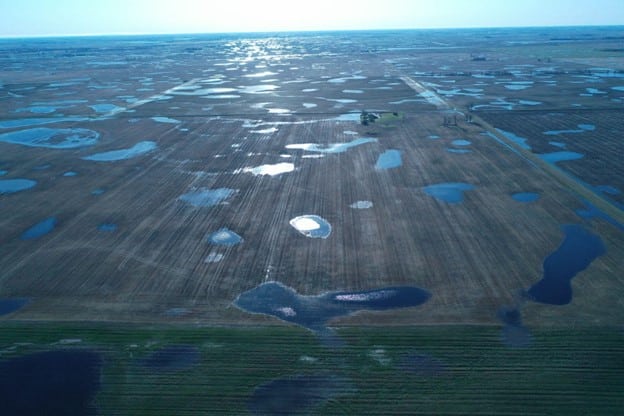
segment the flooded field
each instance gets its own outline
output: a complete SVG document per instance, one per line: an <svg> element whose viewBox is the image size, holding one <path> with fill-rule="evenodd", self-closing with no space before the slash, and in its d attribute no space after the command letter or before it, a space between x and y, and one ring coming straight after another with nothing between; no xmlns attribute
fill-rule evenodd
<svg viewBox="0 0 624 416"><path fill-rule="evenodd" d="M207 35L0 40L0 278L0 366L7 375L36 371L45 379L70 367L68 388L79 392L63 404L54 396L71 394L59 387L0 376L0 399L27 390L14 409L30 409L31 397L72 414L159 414L148 398L177 414L188 414L182 398L211 414L282 414L364 414L370 405L374 414L442 412L417 391L430 392L449 414L491 400L495 414L532 414L523 407L537 395L502 389L515 378L530 379L534 362L545 364L557 378L546 387L554 402L536 401L549 410L565 402L555 391L596 380L609 387L592 413L600 387L574 398L584 414L609 414L622 403L624 388L610 377L623 366L608 351L620 352L624 312L620 290L624 277L624 142L621 138L624 116L624 57L620 49L624 29L616 27ZM84 343L60 333L58 344L47 340L66 321L95 325L135 325L148 331L137 341L128 330L119 340L113 331ZM575 344L562 367L544 360L562 341ZM176 335L163 340L165 328L209 328L205 339ZM470 380L492 380L500 395L475 393ZM509 358L512 377L505 378L491 370ZM482 351L494 351L494 358L483 356L475 375L472 359ZM598 373L566 373L566 368L599 368ZM223 385L230 408L216 405ZM245 363L230 363L236 351ZM196 389L208 385L206 398Z"/></svg>

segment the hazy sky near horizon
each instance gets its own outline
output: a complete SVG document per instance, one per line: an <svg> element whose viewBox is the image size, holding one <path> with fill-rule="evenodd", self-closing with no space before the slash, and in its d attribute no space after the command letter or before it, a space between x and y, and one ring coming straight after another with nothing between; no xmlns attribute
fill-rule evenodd
<svg viewBox="0 0 624 416"><path fill-rule="evenodd" d="M306 0L224 0L220 1L200 0L0 0L0 36L36 36L59 35L173 33L248 32L261 31L385 29L532 26L606 25L624 25L624 0Z"/></svg>

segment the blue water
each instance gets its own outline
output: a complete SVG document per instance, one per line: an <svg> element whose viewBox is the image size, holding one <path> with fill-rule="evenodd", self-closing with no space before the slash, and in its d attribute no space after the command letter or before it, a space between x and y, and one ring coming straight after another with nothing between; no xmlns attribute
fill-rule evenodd
<svg viewBox="0 0 624 416"><path fill-rule="evenodd" d="M623 192L622 191L615 187L608 185L599 185L594 187L595 190L599 192L606 193L606 194L615 196L619 195Z"/></svg>
<svg viewBox="0 0 624 416"><path fill-rule="evenodd" d="M377 139L373 138L359 138L350 142L342 143L334 143L325 145L321 144L313 143L293 144L284 146L288 149L297 150L301 150L320 153L341 153L345 152L351 148L362 145L363 144L377 142Z"/></svg>
<svg viewBox="0 0 624 416"><path fill-rule="evenodd" d="M9 314L18 310L30 302L30 299L24 298L14 298L10 299L0 299L0 316Z"/></svg>
<svg viewBox="0 0 624 416"><path fill-rule="evenodd" d="M99 140L99 133L92 130L77 128L63 129L41 128L33 128L29 129L16 131L0 134L0 142L4 142L33 147L40 147L58 149L65 149L76 148L94 145Z"/></svg>
<svg viewBox="0 0 624 416"><path fill-rule="evenodd" d="M160 123L175 124L181 123L181 121L172 118L164 117L151 117L152 120Z"/></svg>
<svg viewBox="0 0 624 416"><path fill-rule="evenodd" d="M532 342L532 337L529 331L523 324L520 310L517 308L503 307L497 312L498 317L504 325L501 332L501 341L510 348L525 348L530 346Z"/></svg>
<svg viewBox="0 0 624 416"><path fill-rule="evenodd" d="M519 100L518 103L522 105L535 106L543 104L543 103L539 101L525 100Z"/></svg>
<svg viewBox="0 0 624 416"><path fill-rule="evenodd" d="M206 189L204 188L199 190L191 192L181 195L178 199L194 207L209 207L214 206L224 201L233 195L236 191L228 188Z"/></svg>
<svg viewBox="0 0 624 416"><path fill-rule="evenodd" d="M577 125L578 129L560 130L552 130L543 132L543 134L548 135L572 134L581 133L589 131L594 131L596 127L592 124L579 124Z"/></svg>
<svg viewBox="0 0 624 416"><path fill-rule="evenodd" d="M30 112L34 114L50 114L55 112L57 108L58 107L46 106L30 106L32 107L20 108L16 109L15 111L16 113L23 112Z"/></svg>
<svg viewBox="0 0 624 416"><path fill-rule="evenodd" d="M522 148L525 149L530 150L531 148L527 143L528 139L518 136L511 132L505 131L500 129L496 129L501 133L507 138L511 140Z"/></svg>
<svg viewBox="0 0 624 416"><path fill-rule="evenodd" d="M0 179L0 194L9 194L29 189L35 186L37 182L33 180L25 179Z"/></svg>
<svg viewBox="0 0 624 416"><path fill-rule="evenodd" d="M537 154L540 158L549 163L555 163L563 161L567 161L576 160L580 159L584 157L584 155L580 153L569 151L558 151L560 152L555 152L543 154Z"/></svg>
<svg viewBox="0 0 624 416"><path fill-rule="evenodd" d="M157 145L154 141L142 141L129 148L125 149L121 149L98 153L81 158L87 160L103 162L107 162L123 160L134 158L143 155L156 149Z"/></svg>
<svg viewBox="0 0 624 416"><path fill-rule="evenodd" d="M0 176L3 176L7 174L9 172L6 170L0 170Z"/></svg>
<svg viewBox="0 0 624 416"><path fill-rule="evenodd" d="M60 350L35 353L6 360L0 362L0 401L3 415L25 415L29 416L42 415L84 416L97 414L97 410L94 406L94 398L100 387L102 360L101 356L96 353L82 350Z"/></svg>
<svg viewBox="0 0 624 416"><path fill-rule="evenodd" d="M401 166L402 162L401 151L392 149L386 151L379 156L375 165L375 170L384 170L396 168Z"/></svg>
<svg viewBox="0 0 624 416"><path fill-rule="evenodd" d="M408 307L417 306L425 302L430 298L430 294L422 289L415 287L404 286L402 287L390 287L381 289L353 292L337 292L325 295L324 298L333 303L341 306L347 308L374 310L383 310Z"/></svg>
<svg viewBox="0 0 624 416"><path fill-rule="evenodd" d="M549 141L548 143L553 146L560 148L566 148L566 143L555 141Z"/></svg>
<svg viewBox="0 0 624 416"><path fill-rule="evenodd" d="M274 316L284 321L291 322L320 333L326 332L325 324L330 319L351 314L361 310L383 310L418 306L428 301L431 296L429 292L416 287L392 287L374 290L351 292L336 292L315 296L300 295L293 289L278 282L267 282L239 295L232 304L247 312L264 314Z"/></svg>
<svg viewBox="0 0 624 416"><path fill-rule="evenodd" d="M463 202L463 192L476 189L473 185L465 183L440 183L442 184L431 185L423 188L425 193L435 198L444 202L454 204Z"/></svg>
<svg viewBox="0 0 624 416"><path fill-rule="evenodd" d="M457 146L467 146L471 145L471 142L467 140L462 139L452 140L452 145Z"/></svg>
<svg viewBox="0 0 624 416"><path fill-rule="evenodd" d="M624 231L624 225L613 218L589 202L589 201L583 200L582 201L585 206L585 209L577 209L575 212L578 216L584 219L589 220L598 218L612 225L622 231Z"/></svg>
<svg viewBox="0 0 624 416"><path fill-rule="evenodd" d="M339 395L353 393L355 390L351 382L346 378L325 373L311 374L288 376L276 379L258 386L254 391L247 403L247 408L252 415L298 415L309 414L315 408Z"/></svg>
<svg viewBox="0 0 624 416"><path fill-rule="evenodd" d="M90 107L97 113L108 113L113 111L124 110L124 108L111 104L94 104L96 105L92 105L88 106Z"/></svg>
<svg viewBox="0 0 624 416"><path fill-rule="evenodd" d="M328 221L321 217L316 215L303 215L294 218L289 221L290 225L303 235L310 238L320 238L325 239L330 236L332 229L331 225Z"/></svg>
<svg viewBox="0 0 624 416"><path fill-rule="evenodd" d="M24 119L8 120L0 121L0 128L15 128L48 124L63 122L74 122L87 121L90 119L83 117L52 117L50 118L42 118Z"/></svg>
<svg viewBox="0 0 624 416"><path fill-rule="evenodd" d="M540 195L536 193L526 192L521 192L523 193L518 193L512 194L512 198L516 201L526 203L528 203L536 201L540 198Z"/></svg>
<svg viewBox="0 0 624 416"><path fill-rule="evenodd" d="M99 231L108 232L115 232L118 228L118 226L116 224L112 223L102 223L97 226L97 228Z"/></svg>
<svg viewBox="0 0 624 416"><path fill-rule="evenodd" d="M542 279L530 287L526 292L527 298L536 302L554 305L565 305L570 303L572 299L572 291L571 280L578 273L584 270L597 258L606 253L606 248L601 238L579 225L566 225L562 227L565 234L564 242L551 254L545 260L543 265L544 271Z"/></svg>
<svg viewBox="0 0 624 416"><path fill-rule="evenodd" d="M471 150L467 149L460 149L450 148L446 148L446 151L450 153L459 154L467 154L472 152Z"/></svg>
<svg viewBox="0 0 624 416"><path fill-rule="evenodd" d="M20 235L20 239L25 240L30 240L39 238L53 231L57 223L56 218L50 217L34 225Z"/></svg>
<svg viewBox="0 0 624 416"><path fill-rule="evenodd" d="M158 350L152 353L148 356L139 361L141 365L150 369L160 371L174 371L185 370L195 366L200 363L200 352L196 347L188 345L171 345Z"/></svg>
<svg viewBox="0 0 624 416"><path fill-rule="evenodd" d="M97 189L93 189L95 190L91 191L91 194L96 196L104 194L106 191L105 189L99 188Z"/></svg>
<svg viewBox="0 0 624 416"><path fill-rule="evenodd" d="M243 242L243 238L236 233L226 228L221 228L221 229L209 235L207 239L208 242L215 245L226 246L234 246L239 244Z"/></svg>
<svg viewBox="0 0 624 416"><path fill-rule="evenodd" d="M63 174L64 177L74 177L78 175L77 172L72 171L68 171Z"/></svg>

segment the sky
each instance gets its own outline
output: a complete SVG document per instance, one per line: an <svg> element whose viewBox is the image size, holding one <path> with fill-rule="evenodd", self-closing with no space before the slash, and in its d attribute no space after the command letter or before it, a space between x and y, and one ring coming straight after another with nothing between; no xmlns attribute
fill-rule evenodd
<svg viewBox="0 0 624 416"><path fill-rule="evenodd" d="M624 25L624 0L306 0L78 0L0 0L0 37L68 35L180 33L202 33L278 31L397 29L538 26L605 25Z"/></svg>

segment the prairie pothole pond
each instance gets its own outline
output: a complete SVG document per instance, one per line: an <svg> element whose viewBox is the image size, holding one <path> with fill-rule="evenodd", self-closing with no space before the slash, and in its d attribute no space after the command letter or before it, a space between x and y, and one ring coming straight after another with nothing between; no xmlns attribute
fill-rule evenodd
<svg viewBox="0 0 624 416"><path fill-rule="evenodd" d="M559 247L545 259L543 266L543 278L533 285L525 292L528 299L536 302L554 305L566 305L572 301L572 291L571 280L580 272L584 270L597 258L606 253L606 248L601 238L579 225L566 225L562 227L565 236L563 241Z"/></svg>
<svg viewBox="0 0 624 416"><path fill-rule="evenodd" d="M317 332L324 332L326 323L335 317L344 316L363 310L385 310L418 306L428 301L431 295L428 291L417 287L407 286L392 287L363 291L347 292L331 292L315 296L298 294L295 290L278 282L266 282L248 291L242 293L234 300L233 304L244 311L274 316L282 320L296 324Z"/></svg>
<svg viewBox="0 0 624 416"><path fill-rule="evenodd" d="M330 223L318 215L303 215L294 218L289 221L290 225L301 234L309 238L319 238L326 239L331 235L332 228Z"/></svg>

